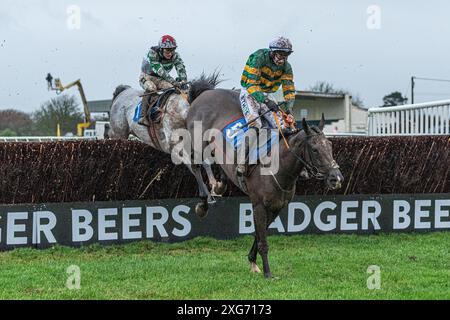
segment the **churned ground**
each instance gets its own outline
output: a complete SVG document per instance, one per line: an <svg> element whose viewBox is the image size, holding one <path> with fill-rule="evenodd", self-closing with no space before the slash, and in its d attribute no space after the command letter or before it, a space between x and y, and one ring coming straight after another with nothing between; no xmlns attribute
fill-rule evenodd
<svg viewBox="0 0 450 320"><path fill-rule="evenodd" d="M398 234L369 236L335 235L271 236L269 240L272 272L280 279L267 281L262 275L250 274L246 256L252 242L251 236L229 241L220 241L207 238L201 238L178 244L164 244L147 241L119 246L103 246L95 245L78 249L59 247L47 250L21 249L0 253L0 299L7 299L450 299L450 233L431 233L427 234ZM77 265L81 272L80 290L70 290L65 286L68 278L67 267ZM371 264L380 267L380 289L368 290L367 279L375 274L366 272Z"/></svg>

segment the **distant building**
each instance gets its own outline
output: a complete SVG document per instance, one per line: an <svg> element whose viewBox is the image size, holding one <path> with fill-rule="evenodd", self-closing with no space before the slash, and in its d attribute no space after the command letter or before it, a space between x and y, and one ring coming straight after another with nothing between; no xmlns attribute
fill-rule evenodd
<svg viewBox="0 0 450 320"><path fill-rule="evenodd" d="M323 112L326 121L326 125L324 129L324 133L338 133L367 132L367 109L362 108L352 104L351 96L347 94L336 94L322 93L307 91L297 91L295 104L293 110L293 115L297 121L298 127L301 127L301 121L303 117L311 124L318 124Z"/></svg>
<svg viewBox="0 0 450 320"><path fill-rule="evenodd" d="M113 100L107 99L109 100L102 100L88 101L88 107L91 114L91 118L95 119L96 120L109 120L109 114L112 101Z"/></svg>

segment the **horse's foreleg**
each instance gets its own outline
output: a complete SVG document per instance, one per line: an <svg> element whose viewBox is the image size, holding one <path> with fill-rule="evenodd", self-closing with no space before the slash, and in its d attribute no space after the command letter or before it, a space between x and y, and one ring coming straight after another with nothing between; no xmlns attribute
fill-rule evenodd
<svg viewBox="0 0 450 320"><path fill-rule="evenodd" d="M203 163L203 167L204 167L207 174L210 186L213 187L217 184L217 180L216 180L212 170L211 165L208 160L205 160Z"/></svg>
<svg viewBox="0 0 450 320"><path fill-rule="evenodd" d="M267 211L262 205L258 204L257 205L253 204L254 209L253 214L254 214L255 232L257 241L257 245L258 251L262 258L264 275L267 278L271 278L272 276L269 265L268 258L268 253L269 249L267 239L267 226L268 216Z"/></svg>
<svg viewBox="0 0 450 320"><path fill-rule="evenodd" d="M222 181L217 181L215 178L211 165L208 160L205 160L204 164L203 162L203 167L204 167L207 174L213 197L214 196L221 196L225 193L226 189L226 184Z"/></svg>
<svg viewBox="0 0 450 320"><path fill-rule="evenodd" d="M251 272L258 273L262 272L261 271L257 265L256 261L257 257L257 246L258 240L257 242L257 238L255 235L253 244L250 250L248 255L248 259L250 263Z"/></svg>
<svg viewBox="0 0 450 320"><path fill-rule="evenodd" d="M211 195L208 189L203 180L203 178L201 172L201 167L198 165L188 165L188 167L191 171L196 179L198 185L200 197L204 198L204 197L208 199L208 202L214 202L214 199Z"/></svg>

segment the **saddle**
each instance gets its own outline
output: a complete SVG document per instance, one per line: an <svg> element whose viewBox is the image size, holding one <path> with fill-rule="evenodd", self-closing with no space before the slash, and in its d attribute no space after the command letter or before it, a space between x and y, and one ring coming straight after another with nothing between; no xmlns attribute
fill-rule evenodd
<svg viewBox="0 0 450 320"><path fill-rule="evenodd" d="M162 150L159 140L157 135L156 126L160 124L162 120L165 113L164 107L165 107L167 100L176 90L175 88L170 88L165 90L160 94L156 93L145 95L143 97L142 104L147 103L148 104L147 115L146 115L149 120L150 125L148 128L148 132L151 139L154 145L160 150Z"/></svg>
<svg viewBox="0 0 450 320"><path fill-rule="evenodd" d="M144 95L142 98L142 106L145 102L148 107L148 111L147 116L151 124L159 124L161 121L164 114L163 108L165 105L169 96L177 90L174 88L170 88L165 90L161 93L155 93Z"/></svg>

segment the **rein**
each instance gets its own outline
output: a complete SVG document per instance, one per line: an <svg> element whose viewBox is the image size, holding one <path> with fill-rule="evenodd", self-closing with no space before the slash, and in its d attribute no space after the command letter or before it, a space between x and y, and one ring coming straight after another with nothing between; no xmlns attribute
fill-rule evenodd
<svg viewBox="0 0 450 320"><path fill-rule="evenodd" d="M282 137L288 150L296 159L302 163L308 172L308 174L310 174L317 179L324 179L324 175L320 173L319 169L315 166L308 163L304 160L298 155L294 152L292 150L290 146L281 129L281 127L279 123L277 115L274 113L275 118L277 126L278 126L278 130Z"/></svg>
<svg viewBox="0 0 450 320"><path fill-rule="evenodd" d="M292 189L288 190L284 189L279 182L275 175L271 170L270 172L276 183L279 189L284 193L288 193L292 192L295 187L295 184L294 187Z"/></svg>

